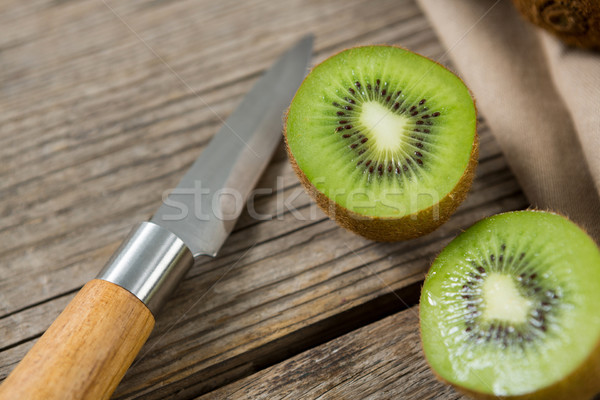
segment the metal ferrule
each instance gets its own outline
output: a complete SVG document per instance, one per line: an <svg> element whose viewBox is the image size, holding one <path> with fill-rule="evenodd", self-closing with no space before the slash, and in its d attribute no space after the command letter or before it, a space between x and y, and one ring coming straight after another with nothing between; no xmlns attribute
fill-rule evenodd
<svg viewBox="0 0 600 400"><path fill-rule="evenodd" d="M133 229L109 261L97 278L114 283L128 290L143 302L155 316L175 287L194 263L194 258L191 252L182 240L168 230L152 222L143 222Z"/></svg>

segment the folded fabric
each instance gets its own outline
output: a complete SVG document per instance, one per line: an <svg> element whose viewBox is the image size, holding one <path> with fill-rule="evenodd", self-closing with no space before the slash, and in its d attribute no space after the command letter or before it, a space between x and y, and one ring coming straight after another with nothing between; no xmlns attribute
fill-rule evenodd
<svg viewBox="0 0 600 400"><path fill-rule="evenodd" d="M532 207L555 211L566 215L583 227L600 243L600 113L600 54L566 47L554 38L527 23L508 0L418 0L446 49L457 71L474 93L479 110L491 128Z"/></svg>

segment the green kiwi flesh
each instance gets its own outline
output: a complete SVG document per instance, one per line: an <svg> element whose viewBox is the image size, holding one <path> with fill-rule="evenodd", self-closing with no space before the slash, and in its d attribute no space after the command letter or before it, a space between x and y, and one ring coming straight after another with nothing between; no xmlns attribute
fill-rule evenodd
<svg viewBox="0 0 600 400"><path fill-rule="evenodd" d="M435 260L424 283L420 303L420 325L425 356L438 377L479 398L492 398L496 396L511 398L578 399L593 395L600 379L599 357L600 331L600 251L592 239L576 225L560 215L536 211L521 211L497 215L480 221L453 240Z"/></svg>
<svg viewBox="0 0 600 400"><path fill-rule="evenodd" d="M468 190L476 159L476 108L468 89L458 77L442 66L426 58L401 48L389 46L366 46L346 50L331 57L313 69L299 89L288 111L285 127L286 141L290 158L304 185L314 197L322 196L354 219L384 219L391 223L389 233L370 234L353 224L342 224L364 236L378 240L403 238L402 228L393 226L393 221L418 214L437 205L449 195L462 199ZM319 205L328 212L331 208L318 198ZM417 235L436 228L435 220L431 229L417 230ZM444 213L452 213L458 204L452 204ZM437 221L445 221L449 215L441 215ZM468 171L469 179L463 179Z"/></svg>

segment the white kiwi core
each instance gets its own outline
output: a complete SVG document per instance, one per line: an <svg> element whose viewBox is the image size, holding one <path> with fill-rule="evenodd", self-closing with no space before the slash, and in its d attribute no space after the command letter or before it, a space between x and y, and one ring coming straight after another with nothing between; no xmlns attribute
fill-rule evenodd
<svg viewBox="0 0 600 400"><path fill-rule="evenodd" d="M520 293L512 277L506 274L494 273L490 273L486 278L482 288L484 305L483 310L483 317L488 320L497 320L509 322L517 324L526 322L532 307L532 302Z"/></svg>
<svg viewBox="0 0 600 400"><path fill-rule="evenodd" d="M370 136L375 142L375 148L382 153L389 151L391 152L399 150L403 142L406 127L409 122L408 118L391 111L388 107L383 106L379 101L367 101L362 105L362 109L360 115L360 121L363 126L366 127Z"/></svg>

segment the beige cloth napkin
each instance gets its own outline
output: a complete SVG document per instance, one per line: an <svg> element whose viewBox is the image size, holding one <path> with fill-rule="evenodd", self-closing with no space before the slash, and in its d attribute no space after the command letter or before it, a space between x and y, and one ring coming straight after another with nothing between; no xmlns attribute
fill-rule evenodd
<svg viewBox="0 0 600 400"><path fill-rule="evenodd" d="M490 126L520 184L533 207L557 211L568 216L585 228L600 244L600 54L566 47L554 38L525 22L508 0L418 0L448 52L453 64L474 94L478 108Z"/></svg>

